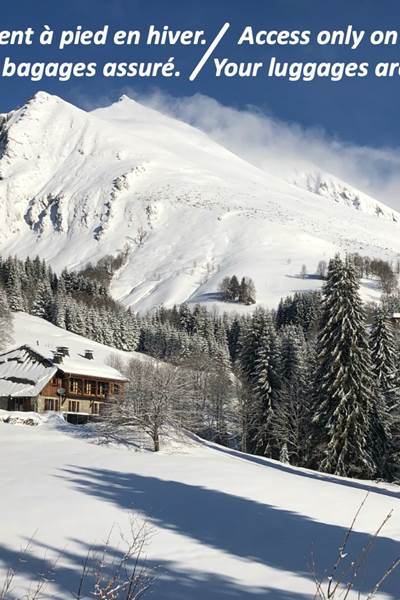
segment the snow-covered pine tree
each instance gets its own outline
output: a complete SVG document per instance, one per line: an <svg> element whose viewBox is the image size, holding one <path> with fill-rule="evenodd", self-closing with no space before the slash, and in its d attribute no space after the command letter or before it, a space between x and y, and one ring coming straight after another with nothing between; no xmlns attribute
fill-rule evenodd
<svg viewBox="0 0 400 600"><path fill-rule="evenodd" d="M193 329L193 316L191 311L187 304L184 303L179 306L179 327L189 333L192 333Z"/></svg>
<svg viewBox="0 0 400 600"><path fill-rule="evenodd" d="M137 350L139 339L139 329L137 320L136 315L132 313L129 307L125 315L124 314L125 319L124 332L125 346L127 350L131 352Z"/></svg>
<svg viewBox="0 0 400 600"><path fill-rule="evenodd" d="M384 309L378 306L374 313L370 336L370 343L372 366L375 382L374 402L371 413L372 426L371 446L374 451L375 461L378 467L378 476L387 479L392 479L400 468L396 464L399 451L397 430L400 422L399 407L399 381L396 362L397 352L391 323Z"/></svg>
<svg viewBox="0 0 400 600"><path fill-rule="evenodd" d="M100 309L92 307L88 311L87 326L89 330L92 334L94 340L102 344L106 344L104 333L104 329L102 320L102 316L100 313Z"/></svg>
<svg viewBox="0 0 400 600"><path fill-rule="evenodd" d="M102 338L98 339L97 334L97 327L98 319L97 310L93 307L88 307L86 311L86 320L85 324L86 328L86 336L90 339L101 343Z"/></svg>
<svg viewBox="0 0 400 600"><path fill-rule="evenodd" d="M254 312L251 318L247 320L242 328L238 344L239 350L240 368L246 379L250 382L255 366L256 354L256 350L258 346L258 340L267 319L267 312L261 308L257 308Z"/></svg>
<svg viewBox="0 0 400 600"><path fill-rule="evenodd" d="M43 280L46 278L47 270L47 266L45 261L41 260L39 256L36 256L32 263L33 267L33 274L36 280Z"/></svg>
<svg viewBox="0 0 400 600"><path fill-rule="evenodd" d="M68 298L67 297L67 293L65 287L64 280L60 279L57 283L57 290L55 295L54 300L52 315L52 322L57 326L62 328L66 328L66 311Z"/></svg>
<svg viewBox="0 0 400 600"><path fill-rule="evenodd" d="M11 311L23 311L26 309L26 305L25 300L22 293L21 278L20 270L16 262L14 260L11 264L10 269L8 275L6 286L6 290L8 301L9 306Z"/></svg>
<svg viewBox="0 0 400 600"><path fill-rule="evenodd" d="M266 332L261 337L262 343L256 351L256 355L255 366L252 378L253 388L255 395L255 401L251 419L255 448L255 452L268 457L273 457L275 448L273 432L274 398L272 385L270 380L272 367L270 341Z"/></svg>
<svg viewBox="0 0 400 600"><path fill-rule="evenodd" d="M289 323L288 312L290 308L292 300L292 297L281 298L279 303L276 315L276 319L277 327L279 328Z"/></svg>
<svg viewBox="0 0 400 600"><path fill-rule="evenodd" d="M238 300L240 303L247 304L248 294L248 289L247 282L245 277L242 277L239 288L239 295Z"/></svg>
<svg viewBox="0 0 400 600"><path fill-rule="evenodd" d="M231 302L235 302L238 300L240 291L240 285L238 279L236 275L233 275L230 280L228 291L228 300Z"/></svg>
<svg viewBox="0 0 400 600"><path fill-rule="evenodd" d="M197 304L194 307L191 318L191 328L190 333L197 333L201 334L205 331L206 327L206 321L208 317L207 311L201 305Z"/></svg>
<svg viewBox="0 0 400 600"><path fill-rule="evenodd" d="M227 334L228 346L231 359L232 363L235 363L239 353L239 342L243 321L239 320L238 316L235 316L228 330Z"/></svg>
<svg viewBox="0 0 400 600"><path fill-rule="evenodd" d="M376 474L376 468L369 443L371 432L371 414L373 382L371 378L371 365L369 349L365 329L365 319L361 300L358 291L358 280L356 270L349 260L343 262L338 254L330 262L324 292L320 331L318 337L318 367L316 379L317 393L314 422L318 429L319 468L323 471L343 476L370 478Z"/></svg>
<svg viewBox="0 0 400 600"><path fill-rule="evenodd" d="M114 334L113 327L111 322L109 313L105 307L103 307L98 311L99 317L99 327L101 327L103 342L105 345L112 346L114 341Z"/></svg>
<svg viewBox="0 0 400 600"><path fill-rule="evenodd" d="M119 349L125 349L124 328L124 322L122 313L117 313L113 311L109 311L108 320L110 327L112 331L112 346Z"/></svg>
<svg viewBox="0 0 400 600"><path fill-rule="evenodd" d="M303 330L300 326L293 325L289 325L282 328L280 332L281 350L281 373L282 381L289 384L294 384L303 387L306 385L308 376L307 369L307 358L308 350Z"/></svg>
<svg viewBox="0 0 400 600"><path fill-rule="evenodd" d="M164 336L163 334L163 344L161 350L163 358L165 358L176 364L180 361L181 348L181 343L183 338L180 334L186 335L180 332L169 325L165 324L163 327Z"/></svg>
<svg viewBox="0 0 400 600"><path fill-rule="evenodd" d="M9 307L8 303L7 296L3 288L0 287L0 349L4 348L7 344L11 342L12 336L12 316Z"/></svg>
<svg viewBox="0 0 400 600"><path fill-rule="evenodd" d="M391 323L385 311L381 308L377 308L374 312L373 321L370 333L370 346L372 367L375 381L381 390L386 394L394 393L399 385L396 363L396 349L393 331Z"/></svg>
<svg viewBox="0 0 400 600"><path fill-rule="evenodd" d="M52 315L53 297L52 291L48 282L46 281L40 281L37 286L35 295L31 310L31 314L38 317L45 319L50 320Z"/></svg>
<svg viewBox="0 0 400 600"><path fill-rule="evenodd" d="M201 335L207 342L209 346L209 352L215 343L214 324L210 315L205 307L201 305L195 305L192 315L192 330L190 333Z"/></svg>
<svg viewBox="0 0 400 600"><path fill-rule="evenodd" d="M376 466L375 477L382 478L388 480L393 480L399 470L399 466L397 456L400 449L397 442L396 435L396 430L398 431L399 422L396 422L396 408L393 413L389 410L386 396L376 384L373 390L373 397L370 412L370 430L369 443L370 451Z"/></svg>
<svg viewBox="0 0 400 600"><path fill-rule="evenodd" d="M286 464L290 464L290 460L288 450L287 444L285 442L282 446L280 453L280 457L279 458L280 462Z"/></svg>
<svg viewBox="0 0 400 600"><path fill-rule="evenodd" d="M241 448L247 452L254 453L255 451L254 411L255 403L252 375L255 367L257 342L259 333L263 325L265 318L265 310L261 308L255 310L251 318L246 320L240 330L240 334L237 343L237 353L238 363L237 367L241 378L240 397L242 428L242 441Z"/></svg>
<svg viewBox="0 0 400 600"><path fill-rule="evenodd" d="M209 422L210 433L214 442L226 445L228 444L228 437L229 421L232 426L233 412L231 408L232 392L231 370L229 354L225 348L219 347L215 347L212 357L209 362L210 367L209 370L208 385L207 404L206 411Z"/></svg>
<svg viewBox="0 0 400 600"><path fill-rule="evenodd" d="M66 328L70 331L79 335L85 336L86 334L87 309L85 305L81 303L75 301L71 301L68 305L66 312Z"/></svg>
<svg viewBox="0 0 400 600"><path fill-rule="evenodd" d="M248 305L256 303L256 293L254 281L248 277L243 277L240 284L239 291L239 296L238 298L239 302Z"/></svg>
<svg viewBox="0 0 400 600"><path fill-rule="evenodd" d="M168 360L172 363L176 364L179 362L179 358L181 347L181 341L180 332L173 328L169 324L165 324L162 328L161 347L160 354L164 359Z"/></svg>
<svg viewBox="0 0 400 600"><path fill-rule="evenodd" d="M310 400L312 390L313 358L314 354L313 347L306 342L302 327L291 325L280 329L281 349L280 373L281 381L281 387L279 391L273 418L275 435L279 441L281 448L285 445L291 464L298 466L307 466L309 451L311 431L311 416L312 404Z"/></svg>
<svg viewBox="0 0 400 600"><path fill-rule="evenodd" d="M224 347L225 349L229 351L228 341L226 328L222 322L223 321L216 321L215 325L214 326L214 338L217 345L220 346Z"/></svg>
<svg viewBox="0 0 400 600"><path fill-rule="evenodd" d="M279 351L276 334L271 315L263 309L258 309L254 313L240 340L241 349L240 356L241 371L249 387L251 393L247 396L252 404L244 409L250 420L245 428L248 434L246 446L249 451L274 458L279 458L279 450L277 446L272 424L275 398L280 385L279 374Z"/></svg>
<svg viewBox="0 0 400 600"><path fill-rule="evenodd" d="M221 294L222 298L222 300L227 301L229 301L229 299L230 277L229 276L225 277L224 278L220 284L218 289Z"/></svg>

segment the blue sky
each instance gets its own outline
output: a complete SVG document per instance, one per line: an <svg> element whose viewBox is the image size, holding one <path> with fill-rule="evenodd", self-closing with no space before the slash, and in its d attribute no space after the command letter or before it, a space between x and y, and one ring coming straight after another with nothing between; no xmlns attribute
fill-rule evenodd
<svg viewBox="0 0 400 600"><path fill-rule="evenodd" d="M29 48L0 46L1 57L9 56L17 62L50 60L65 61L154 60L174 56L182 74L180 78L148 80L107 80L100 77L61 83L50 78L35 84L26 79L3 79L0 109L4 111L22 103L38 89L44 89L76 103L101 103L104 98L117 98L128 86L139 94L147 94L157 88L163 92L178 97L201 93L216 99L222 104L240 108L250 105L279 119L306 127L321 128L329 134L359 145L368 145L374 147L397 146L400 132L399 107L400 78L378 80L371 77L334 83L322 80L306 83L298 83L264 78L248 79L216 79L211 65L207 65L195 82L189 82L187 76L201 56L202 48L132 47L72 47L61 52L35 45ZM56 30L74 27L79 24L85 28L96 29L108 23L112 29L146 29L149 24L162 25L167 24L172 28L205 29L211 39L225 21L231 22L231 29L218 50L218 55L244 60L266 60L273 54L283 60L318 61L388 61L400 59L400 52L398 47L374 48L363 46L357 50L309 46L301 48L236 47L236 39L246 24L262 29L300 29L343 28L349 24L361 29L400 29L400 6L397 0L340 0L328 2L316 0L70 0L61 3L49 0L14 0L2 14L1 29L31 27L38 30L46 23Z"/></svg>

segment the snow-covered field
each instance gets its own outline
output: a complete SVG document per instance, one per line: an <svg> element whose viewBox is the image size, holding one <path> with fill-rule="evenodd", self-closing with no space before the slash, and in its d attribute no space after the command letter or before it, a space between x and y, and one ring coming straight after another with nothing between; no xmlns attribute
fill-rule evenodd
<svg viewBox="0 0 400 600"><path fill-rule="evenodd" d="M134 514L145 520L151 529L151 538L146 549L147 563L157 569L157 582L150 597L156 600L223 600L234 599L303 600L314 597L310 562L314 554L318 572L331 564L356 510L369 490L369 497L356 525L350 546L350 555L356 552L392 508L394 513L372 551L366 567L355 582L355 590L364 593L400 551L400 490L393 486L344 480L290 467L273 461L241 454L221 447L192 442L154 454L125 447L98 444L88 429L64 424L54 417L37 427L0 424L1 523L0 560L2 575L8 567L13 567L20 573L14 584L14 598L22 598L24 588L37 573L46 574L50 563L57 557L58 563L49 588L52 598L68 599L77 585L82 562L90 546L103 543L113 525L126 533L129 528L129 515ZM386 598L400 598L400 572L391 575L385 584ZM34 539L28 556L22 557L20 551L33 535Z"/></svg>
<svg viewBox="0 0 400 600"><path fill-rule="evenodd" d="M218 285L225 275L250 276L255 280L259 303L275 307L281 296L297 290L316 289L322 282L312 278L302 279L299 274L304 263L313 274L319 261L331 258L336 251L353 252L393 260L400 252L400 214L326 172L300 173L293 184L260 170L213 141L202 132L124 97L110 107L87 113L54 96L40 92L23 107L0 118L2 145L0 156L0 253L22 256L40 254L59 271L64 267L79 269L89 261L95 262L104 255L128 250L127 261L115 275L110 291L116 298L142 312L157 305L199 301L218 305Z"/></svg>
<svg viewBox="0 0 400 600"><path fill-rule="evenodd" d="M369 496L355 528L348 555L353 557L390 510L394 512L372 552L367 566L356 581L355 590L365 593L400 551L400 487L345 480L298 469L269 460L242 454L177 433L164 438L161 452L157 455L147 451L142 439L130 444L110 444L92 428L68 425L55 415L48 419L28 413L28 425L21 424L16 415L2 411L0 418L0 569L2 576L12 566L18 573L10 599L21 599L30 581L39 574L48 575L53 561L57 558L57 569L48 588L50 597L62 600L70 598L80 576L81 564L90 546L101 545L114 525L112 541L117 553L123 549L117 531L129 531L130 515L134 514L147 523L152 532L146 552L148 565L157 569L157 582L150 597L156 600L223 600L234 599L303 600L313 597L312 555L319 573L333 564L337 550L356 511L368 491ZM38 318L17 312L14 316L14 346L26 342L46 354L59 345L67 345L72 353L92 348L98 363L107 362L111 353L125 360L135 355L114 350L58 328ZM399 571L386 581L386 598L400 598L400 575ZM33 543L27 556L20 553L33 535Z"/></svg>

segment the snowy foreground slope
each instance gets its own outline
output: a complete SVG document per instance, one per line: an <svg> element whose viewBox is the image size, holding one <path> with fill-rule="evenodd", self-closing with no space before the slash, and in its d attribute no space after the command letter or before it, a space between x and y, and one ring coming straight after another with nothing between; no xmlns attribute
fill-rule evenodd
<svg viewBox="0 0 400 600"><path fill-rule="evenodd" d="M143 439L134 445L110 444L91 427L79 427L66 424L57 416L33 418L41 425L32 426L3 423L4 410L0 416L0 582L9 567L18 571L13 593L6 600L20 600L38 573L55 580L48 588L48 597L59 600L71 598L80 576L81 566L89 547L102 545L113 526L112 547L117 554L124 550L118 532L128 533L131 514L145 522L152 533L146 551L146 564L156 569L157 582L150 597L156 600L304 600L313 598L312 557L314 553L318 574L334 563L337 550L358 507L369 491L369 497L357 523L349 550L349 558L354 556L391 509L394 513L372 551L368 564L356 582L354 600L360 590L362 598L400 551L400 487L335 478L281 464L277 462L243 454L178 433L163 439L162 451L157 454L142 450ZM27 343L45 353L60 345L68 345L72 353L91 348L98 362L107 361L111 353L125 360L133 355L150 361L142 355L121 352L67 332L33 316L18 312L14 316L14 345ZM386 581L384 598L400 599L400 570ZM34 540L27 556L21 552L33 535ZM55 559L59 562L54 574L48 573Z"/></svg>
<svg viewBox="0 0 400 600"><path fill-rule="evenodd" d="M111 106L88 113L54 96L40 92L23 107L0 117L0 254L39 255L48 259L56 269L81 267L106 255L127 251L127 260L111 282L114 297L139 310L186 301L215 301L219 282L226 275L250 276L255 280L259 303L275 305L281 296L294 290L316 288L319 281L298 278L302 263L313 273L320 259L329 259L338 249L392 259L400 253L400 214L326 173L298 173L292 184L272 176L241 159L213 141L202 132L124 97Z"/></svg>
<svg viewBox="0 0 400 600"><path fill-rule="evenodd" d="M169 450L157 454L98 444L88 429L63 424L54 416L47 423L34 427L0 424L1 451L0 456L1 490L0 569L3 576L7 567L14 567L19 573L12 597L20 599L34 574L48 572L49 565L55 557L59 559L49 597L60 599L71 598L80 576L81 564L90 546L103 543L112 526L127 533L130 513L146 521L153 532L146 551L148 564L157 568L158 580L149 598L156 600L305 600L314 597L310 564L312 552L319 572L334 561L335 553L356 510L368 490L370 494L355 529L350 548L350 556L367 541L367 533L375 529L390 509L395 511L371 553L367 566L356 581L354 590L365 593L400 551L400 488L324 476L200 442L185 444L173 452ZM384 598L400 598L400 571L386 580ZM22 557L20 551L33 534L34 540L28 556ZM113 535L112 546L117 547L118 535Z"/></svg>

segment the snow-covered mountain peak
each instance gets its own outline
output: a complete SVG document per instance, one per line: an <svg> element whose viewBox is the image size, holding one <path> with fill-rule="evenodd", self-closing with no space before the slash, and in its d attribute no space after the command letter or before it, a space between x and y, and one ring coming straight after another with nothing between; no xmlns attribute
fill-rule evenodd
<svg viewBox="0 0 400 600"><path fill-rule="evenodd" d="M4 141L4 150L14 156L29 159L34 158L36 152L45 146L59 141L62 136L60 129L60 122L63 122L64 128L68 124L70 128L74 125L82 127L82 119L86 113L80 109L66 102L60 98L43 92L39 92L22 107L5 115L1 130Z"/></svg>
<svg viewBox="0 0 400 600"><path fill-rule="evenodd" d="M138 104L139 104L137 101L125 94L123 94L119 97L118 102L121 103L128 103L133 105Z"/></svg>
<svg viewBox="0 0 400 600"><path fill-rule="evenodd" d="M55 95L47 93L46 91L39 90L39 91L35 93L33 97L26 103L30 105L38 103L43 104L47 102L52 103L62 103L60 102L67 104L66 102L59 97Z"/></svg>
<svg viewBox="0 0 400 600"><path fill-rule="evenodd" d="M71 113L76 113L84 112L78 108L55 95L52 95L42 91L39 91L24 105L8 114L10 115L9 124L10 127L18 122L29 119L47 120L56 112L59 114L69 111Z"/></svg>
<svg viewBox="0 0 400 600"><path fill-rule="evenodd" d="M95 262L107 254L126 253L127 259L111 283L114 296L127 304L143 310L161 304L215 299L219 283L225 275L251 276L255 281L260 303L275 304L280 296L294 289L309 289L319 285L319 281L297 278L304 262L311 271L320 259L326 260L338 250L390 257L400 252L399 214L332 176L319 172L304 172L290 183L266 173L237 156L195 128L141 104L125 96L111 106L87 112L45 92L39 92L24 106L3 116L0 123L0 253L38 254L50 260L55 269L83 267L88 261Z"/></svg>

